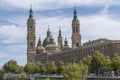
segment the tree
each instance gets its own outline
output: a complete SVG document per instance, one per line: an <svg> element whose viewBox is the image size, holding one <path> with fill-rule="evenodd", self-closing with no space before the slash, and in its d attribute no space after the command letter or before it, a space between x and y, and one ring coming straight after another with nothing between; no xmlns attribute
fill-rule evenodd
<svg viewBox="0 0 120 80"><path fill-rule="evenodd" d="M16 69L16 73L20 73L19 74L25 71L22 69L24 69L23 66L18 66Z"/></svg>
<svg viewBox="0 0 120 80"><path fill-rule="evenodd" d="M116 54L115 55L112 59L112 70L116 71L120 71L120 56Z"/></svg>
<svg viewBox="0 0 120 80"><path fill-rule="evenodd" d="M0 69L0 74L4 74L5 72L3 68Z"/></svg>
<svg viewBox="0 0 120 80"><path fill-rule="evenodd" d="M7 80L8 79L8 75L6 74L5 74L2 76L2 80Z"/></svg>
<svg viewBox="0 0 120 80"><path fill-rule="evenodd" d="M87 65L83 64L77 64L73 63L75 64L70 64L65 67L65 70L63 74L64 75L64 79L67 80L83 80L87 74L88 69Z"/></svg>
<svg viewBox="0 0 120 80"><path fill-rule="evenodd" d="M26 76L23 74L17 74L17 79L20 80L28 80Z"/></svg>
<svg viewBox="0 0 120 80"><path fill-rule="evenodd" d="M91 69L91 63L92 57L88 55L87 57L80 61L80 63L84 64L88 66L88 70L90 73Z"/></svg>
<svg viewBox="0 0 120 80"><path fill-rule="evenodd" d="M36 65L33 63L27 63L24 68L24 72L29 73L27 74L31 74L35 73L35 69Z"/></svg>
<svg viewBox="0 0 120 80"><path fill-rule="evenodd" d="M111 70L111 63L112 63L109 57L110 56L105 56L105 62L103 68L106 72L107 71Z"/></svg>
<svg viewBox="0 0 120 80"><path fill-rule="evenodd" d="M45 80L50 80L50 78L46 78Z"/></svg>
<svg viewBox="0 0 120 80"><path fill-rule="evenodd" d="M39 62L36 63L35 72L38 73L45 73L46 71L45 66Z"/></svg>
<svg viewBox="0 0 120 80"><path fill-rule="evenodd" d="M6 72L16 72L16 70L18 66L16 61L12 60L8 61L7 63L5 63L3 67Z"/></svg>
<svg viewBox="0 0 120 80"><path fill-rule="evenodd" d="M57 72L57 68L54 61L49 61L51 62L48 62L46 66L47 72L48 73L53 74Z"/></svg>
<svg viewBox="0 0 120 80"><path fill-rule="evenodd" d="M64 62L60 61L59 60L57 72L60 74L62 74L64 72L65 68Z"/></svg>
<svg viewBox="0 0 120 80"><path fill-rule="evenodd" d="M91 70L93 71L97 71L95 72L100 73L101 69L103 69L104 64L105 62L105 58L104 54L103 54L98 51L96 51L92 57L91 62Z"/></svg>

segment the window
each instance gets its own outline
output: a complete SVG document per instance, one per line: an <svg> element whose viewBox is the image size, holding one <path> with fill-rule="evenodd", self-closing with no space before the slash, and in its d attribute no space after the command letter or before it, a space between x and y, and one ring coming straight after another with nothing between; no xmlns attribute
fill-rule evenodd
<svg viewBox="0 0 120 80"><path fill-rule="evenodd" d="M73 26L73 31L75 34L75 28Z"/></svg>
<svg viewBox="0 0 120 80"><path fill-rule="evenodd" d="M31 30L30 28L31 34L33 32L32 27L31 25Z"/></svg>
<svg viewBox="0 0 120 80"><path fill-rule="evenodd" d="M79 44L77 42L76 46L79 47Z"/></svg>
<svg viewBox="0 0 120 80"><path fill-rule="evenodd" d="M78 27L76 27L76 32L78 32Z"/></svg>
<svg viewBox="0 0 120 80"><path fill-rule="evenodd" d="M33 48L33 43L30 43L31 48Z"/></svg>

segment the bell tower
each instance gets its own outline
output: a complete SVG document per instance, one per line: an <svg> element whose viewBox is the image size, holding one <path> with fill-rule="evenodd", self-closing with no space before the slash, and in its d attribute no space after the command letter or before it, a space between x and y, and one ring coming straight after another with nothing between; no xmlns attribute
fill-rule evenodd
<svg viewBox="0 0 120 80"><path fill-rule="evenodd" d="M60 50L63 46L62 42L63 44L63 39L60 27L59 29L59 33L58 38L58 45L60 48Z"/></svg>
<svg viewBox="0 0 120 80"><path fill-rule="evenodd" d="M81 46L81 41L80 28L80 23L78 19L77 14L76 7L74 7L74 16L72 22L72 48L76 48Z"/></svg>
<svg viewBox="0 0 120 80"><path fill-rule="evenodd" d="M33 17L32 5L30 5L29 17L27 21L27 63L31 62L32 64L35 60L36 49L35 45L36 41L35 31L35 27L36 23Z"/></svg>

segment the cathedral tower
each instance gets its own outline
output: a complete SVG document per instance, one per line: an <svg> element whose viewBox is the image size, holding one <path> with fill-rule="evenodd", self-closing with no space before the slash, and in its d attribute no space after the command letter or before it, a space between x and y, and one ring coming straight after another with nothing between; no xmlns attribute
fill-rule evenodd
<svg viewBox="0 0 120 80"><path fill-rule="evenodd" d="M62 45L63 41L63 38L61 33L61 29L59 27L59 31L58 40L58 45L61 49L63 47L63 43Z"/></svg>
<svg viewBox="0 0 120 80"><path fill-rule="evenodd" d="M34 62L35 58L36 50L35 46L36 40L35 31L35 27L36 23L33 17L32 5L30 6L29 17L27 21L27 62Z"/></svg>
<svg viewBox="0 0 120 80"><path fill-rule="evenodd" d="M68 42L66 37L65 36L64 47L68 47Z"/></svg>
<svg viewBox="0 0 120 80"><path fill-rule="evenodd" d="M76 8L74 8L74 16L72 22L72 48L76 48L81 46L81 41L80 28L80 23L78 19L77 14Z"/></svg>

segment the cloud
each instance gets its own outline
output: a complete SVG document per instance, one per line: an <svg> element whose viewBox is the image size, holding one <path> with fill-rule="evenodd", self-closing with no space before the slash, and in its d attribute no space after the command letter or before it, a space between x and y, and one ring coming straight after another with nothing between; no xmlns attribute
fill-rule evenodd
<svg viewBox="0 0 120 80"><path fill-rule="evenodd" d="M18 27L14 25L3 25L1 26L0 27L0 36L4 36L5 37L2 42L3 43L13 43L24 42L22 40L26 39L25 38L26 32L26 28L22 27Z"/></svg>
<svg viewBox="0 0 120 80"><path fill-rule="evenodd" d="M116 37L120 34L119 30L120 32L120 26L119 28L120 24L119 22L120 20L115 20L111 18L109 17L111 16L105 15L93 15L95 16L84 17L86 18L82 17L81 19L81 23L82 31L81 31L83 34L83 39L94 39L101 38L105 38L105 37L109 39L120 39L119 37Z"/></svg>
<svg viewBox="0 0 120 80"><path fill-rule="evenodd" d="M33 8L36 10L50 10L54 9L67 8L75 6L73 5L80 6L87 6L85 7L89 6L93 6L94 5L95 6L108 4L110 1L111 0L74 0L76 1L72 0L60 0L59 2L56 0L6 0L4 1L2 0L2 3L0 4L6 4L10 7L6 7L9 8L11 7L11 10L13 8L17 8L28 9L30 4L33 4ZM6 5L5 6L3 5L0 7L5 7Z"/></svg>

